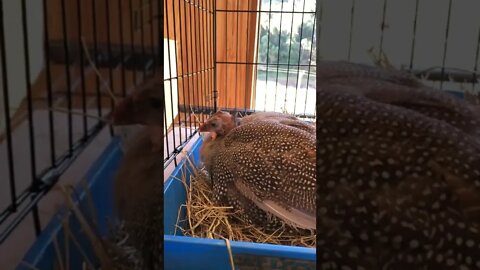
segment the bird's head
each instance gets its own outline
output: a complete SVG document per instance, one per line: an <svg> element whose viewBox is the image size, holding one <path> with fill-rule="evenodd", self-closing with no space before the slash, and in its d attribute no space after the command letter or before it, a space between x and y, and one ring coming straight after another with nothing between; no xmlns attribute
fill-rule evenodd
<svg viewBox="0 0 480 270"><path fill-rule="evenodd" d="M113 125L128 125L139 124L151 126L163 126L163 108L164 104L163 81L159 78L153 78L139 87L129 96L121 100L116 104L111 117L111 121Z"/></svg>
<svg viewBox="0 0 480 270"><path fill-rule="evenodd" d="M210 132L212 140L216 139L219 135L221 137L227 135L232 129L236 127L238 123L236 117L227 112L219 111L214 114L198 128L200 132Z"/></svg>

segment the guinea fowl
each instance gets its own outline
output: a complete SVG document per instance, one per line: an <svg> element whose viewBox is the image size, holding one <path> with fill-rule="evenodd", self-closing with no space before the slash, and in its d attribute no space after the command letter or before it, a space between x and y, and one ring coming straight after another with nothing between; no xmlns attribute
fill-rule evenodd
<svg viewBox="0 0 480 270"><path fill-rule="evenodd" d="M125 227L129 235L130 241L141 254L145 269L163 269L162 251L163 231L163 156L161 151L162 145L162 118L158 119L159 102L163 103L163 99L158 93L163 96L163 85L154 79L141 86L130 96L119 102L115 108L112 120L113 125L143 124L148 126L142 130L126 150L119 168L115 177L113 190L114 196L114 204L121 219L125 221Z"/></svg>
<svg viewBox="0 0 480 270"><path fill-rule="evenodd" d="M201 159L208 172L210 167L210 163L215 159L211 157L212 149L217 147L217 144L213 142L218 135L221 139L228 134L233 129L241 124L246 124L261 120L273 121L280 124L287 125L301 129L315 135L315 127L312 125L299 120L297 117L286 114L275 112L256 112L241 118L238 118L228 112L222 111L218 111L211 116L208 120L199 127L199 132L209 132L208 136L204 137L204 142L200 150Z"/></svg>
<svg viewBox="0 0 480 270"><path fill-rule="evenodd" d="M406 72L395 70L388 70L361 64L351 63L341 61L337 62L330 61L321 63L317 68L319 76L319 84L325 86L331 85L342 86L344 89L356 94L364 96L372 100L396 106L414 111L436 119L442 120L453 126L462 130L470 135L480 138L480 108L452 96L444 92L424 85L414 77Z"/></svg>
<svg viewBox="0 0 480 270"><path fill-rule="evenodd" d="M128 96L128 97L121 100L116 104L112 116L112 120L115 125L120 125L141 124L149 126L163 126L164 89L162 77L153 77L136 87L135 91Z"/></svg>
<svg viewBox="0 0 480 270"><path fill-rule="evenodd" d="M317 171L321 180L318 190L317 213L318 220L317 241L321 269L480 269L480 175L480 144L472 137L444 121L419 112L379 101L357 93L340 84L324 83L317 89L318 145Z"/></svg>
<svg viewBox="0 0 480 270"><path fill-rule="evenodd" d="M201 126L200 131L221 134L213 137L207 137L201 150L201 157L206 166L212 180L215 196L214 200L220 203L225 203L237 209L242 210L246 221L271 229L286 224L292 227L302 229L315 229L315 185L316 181L314 168L316 147L315 142L315 135L299 128L274 121L260 118L246 123L242 123L225 133L223 127L227 126L231 127L234 117L225 112L217 112Z"/></svg>
<svg viewBox="0 0 480 270"><path fill-rule="evenodd" d="M301 129L315 135L315 126L299 120L297 117L291 115L275 112L256 112L241 118L238 118L228 112L222 111L218 111L211 116L208 120L199 127L199 132L209 132L208 136L204 137L204 142L200 150L200 156L203 163L207 170L210 171L210 165L213 161L215 157L209 156L213 153L212 149L216 148L217 144L213 142L217 136L223 137L229 133L234 128L242 124L250 123L261 120L273 121L277 123L287 125Z"/></svg>
<svg viewBox="0 0 480 270"><path fill-rule="evenodd" d="M163 135L163 109L164 103L163 78L158 76L150 78L135 89L131 95L126 98L122 99L116 104L111 117L112 126L121 126L137 124L143 125L150 130L151 140L155 149L158 150L162 147L163 141L162 133Z"/></svg>
<svg viewBox="0 0 480 270"><path fill-rule="evenodd" d="M311 230L304 230L285 224L282 219L277 217L269 212L265 211L258 207L254 201L245 196L242 192L235 188L228 188L227 193L223 202L228 206L232 206L241 222L245 222L248 224L254 224L262 228L265 232L270 233L276 232L279 228L283 228L289 231L294 231L299 234L309 235ZM211 173L211 163L213 163L218 145L222 140L222 136L215 140L212 140L211 133L208 133L204 138L204 139L200 153L201 159L207 172Z"/></svg>
<svg viewBox="0 0 480 270"><path fill-rule="evenodd" d="M227 112L222 111L218 111L211 116L208 120L199 127L199 132L210 132L211 138L213 141L218 136L222 137L229 133L233 128L237 127L240 123L238 119L234 116Z"/></svg>
<svg viewBox="0 0 480 270"><path fill-rule="evenodd" d="M125 229L129 234L129 238L132 244L140 253L142 257L145 269L161 269L162 263L163 217L163 206L162 202L163 182L163 156L161 152L153 150L153 142L150 140L151 134L149 130L143 130L124 154L123 158L115 177L114 187L113 191L114 197L114 204L118 212L119 217L125 222Z"/></svg>
<svg viewBox="0 0 480 270"><path fill-rule="evenodd" d="M241 118L238 118L231 114L227 112L222 111L218 111L211 116L206 122L199 127L199 132L210 132L214 141L217 135L223 136L227 134L234 128L242 124L250 123L261 120L273 121L277 123L294 127L301 129L315 135L315 129L314 125L301 121L296 117L291 115L275 112L256 112Z"/></svg>

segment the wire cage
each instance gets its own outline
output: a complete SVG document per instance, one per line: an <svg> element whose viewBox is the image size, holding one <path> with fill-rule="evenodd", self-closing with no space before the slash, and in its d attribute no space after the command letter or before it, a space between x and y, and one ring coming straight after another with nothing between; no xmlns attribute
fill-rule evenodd
<svg viewBox="0 0 480 270"><path fill-rule="evenodd" d="M184 225L186 193L185 187L179 179L184 179L188 182L199 161L199 149L202 142L197 129L210 115L218 110L227 111L240 117L256 111L272 111L292 114L307 121L315 121L316 65L316 0L164 0L164 80L165 94L164 133L164 175L166 179L164 189L165 269L220 269L229 268L232 262L238 267L250 267L261 264L268 268L288 267L315 268L315 249L275 245L266 245L236 241L231 241L232 257L230 261L224 241L211 239L184 237L178 228ZM181 259L187 253L191 260ZM185 155L192 163L186 162Z"/></svg>
<svg viewBox="0 0 480 270"><path fill-rule="evenodd" d="M460 1L444 0L438 1L426 0L404 1L378 0L366 2L353 0L347 1L319 1L320 11L319 59L324 60L340 60L377 65L389 68L401 69L410 72L418 77L426 84L464 98L476 104L480 104L479 95L478 74L480 39L480 20L476 15L476 11L480 7L477 1Z"/></svg>
<svg viewBox="0 0 480 270"><path fill-rule="evenodd" d="M397 1L389 0L360 1L306 0L163 0L163 6L156 0L47 0L31 1L21 0L0 2L0 60L1 74L0 109L0 262L5 269L14 268L36 237L40 235L27 256L41 269L55 259L51 235L62 224L54 218L56 203L64 199L53 192L57 183L72 183L96 160L87 176L96 188L93 193L105 201L96 201L100 214L106 214L108 206L109 182L120 158L117 141L111 139L112 131L106 128L106 121L113 104L113 96L124 96L149 76L164 76L165 101L164 128L165 135L164 170L174 177L182 173L183 163L179 157L183 149L199 149L197 126L219 109L242 115L257 111L273 111L290 113L306 120L315 121L316 55L322 60L340 60L389 66L410 71L431 85L479 104L478 70L480 41L480 3L476 1L428 0ZM206 246L203 242L192 242L166 236L166 241L177 244L175 249L165 249L169 256L181 256L181 251L188 249L196 259L182 262L206 266L218 259L223 265L228 257L223 244L215 241L208 244L221 258L204 256L193 249ZM257 255L292 257L291 250L280 247L274 252L268 247L258 245ZM179 207L182 193L165 193L165 202ZM314 260L314 254L296 250L295 259ZM232 243L234 250L247 253L252 250L245 245ZM171 216L177 217L175 206L164 210L174 212ZM165 183L166 190L175 183L171 181ZM192 158L198 160L198 152L193 151ZM244 261L256 261L251 257L245 257ZM98 150L105 150L99 159ZM15 265L8 264L13 256Z"/></svg>
<svg viewBox="0 0 480 270"><path fill-rule="evenodd" d="M173 162L177 165L176 157L196 133L196 129L211 113L220 109L242 115L258 111L268 111L285 112L312 121L315 117L315 100L316 78L315 72L316 50L315 12L316 0L255 0L241 1L237 0L219 1L171 1L165 1L164 36L165 121L165 133L169 134L165 139L165 169Z"/></svg>
<svg viewBox="0 0 480 270"><path fill-rule="evenodd" d="M1 73L0 112L0 255L0 262L5 269L13 269L34 241L45 229L58 209L57 204L63 203L64 197L54 190L57 183L76 185L92 163L111 141L112 129L108 129L107 119L114 104L114 98L124 96L145 79L160 73L160 1L120 0L116 1L106 0L51 0L23 1L1 1L0 6L0 43Z"/></svg>

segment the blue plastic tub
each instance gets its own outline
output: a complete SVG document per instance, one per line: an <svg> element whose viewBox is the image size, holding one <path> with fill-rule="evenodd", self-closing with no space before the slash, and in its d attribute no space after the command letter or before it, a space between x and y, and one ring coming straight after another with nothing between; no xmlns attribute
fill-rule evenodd
<svg viewBox="0 0 480 270"><path fill-rule="evenodd" d="M164 189L165 261L165 269L181 270L186 269L230 269L228 254L226 244L223 240L204 239L181 236L181 230L177 230L174 236L179 207L186 201L185 188L181 182L174 179L181 179L184 172L188 180L193 168L183 160L165 183ZM234 258L236 269L252 268L275 269L315 269L316 249L265 244L261 244L231 241L231 247ZM102 236L106 235L108 231L107 217L112 217L113 210L112 197L112 182L114 174L122 158L119 138L114 138L99 158L90 169L86 176L96 211L97 228ZM51 236L56 236L60 251L64 251L64 230L61 217L64 216L64 211L60 211L51 221L24 257L23 261L38 269L53 269L57 257ZM88 257L95 262L91 245L84 236L76 219L72 215L69 219L71 231ZM71 247L69 250L70 270L81 270L82 257L77 248ZM84 212L89 212L83 186L79 186L76 193L78 194L76 202ZM199 162L199 149L203 140L197 139L189 156L196 166ZM463 92L452 90L446 90L446 92L460 99L464 98ZM31 270L31 267L20 264L16 269L23 270ZM185 212L181 211L181 218L185 217Z"/></svg>
<svg viewBox="0 0 480 270"><path fill-rule="evenodd" d="M177 219L178 211L181 205L185 202L186 198L185 188L181 182L175 179L181 179L184 173L189 180L192 170L191 166L183 161L176 169L166 183L164 189L164 207L165 211L164 215L165 235L165 269L174 269L178 270L189 269L230 269L228 254L226 243L222 240L216 240L196 238L181 236L181 230L176 229L176 236L174 236ZM315 249L307 248L231 241L231 247L234 258L236 269L315 269L316 253ZM189 156L196 166L199 162L199 149L202 143L200 138L194 145L192 151ZM446 92L455 97L461 99L465 98L463 92L452 90L446 90ZM182 210L180 219L185 218L185 211Z"/></svg>
<svg viewBox="0 0 480 270"><path fill-rule="evenodd" d="M164 188L164 194L165 258L165 269L186 270L196 269L194 270L230 269L229 257L225 241L181 236L181 230L176 229L176 235L174 235L177 221L178 211L181 206L186 200L185 185L177 179L181 179L184 173L188 180L193 171L189 162L182 161L166 182ZM271 269L316 269L316 250L313 248L307 248L277 245L231 241L231 248L236 269ZM198 139L194 144L189 155L190 160L196 165L199 163L199 149L202 143L202 139ZM183 207L180 219L184 219L185 212Z"/></svg>
<svg viewBox="0 0 480 270"><path fill-rule="evenodd" d="M112 189L114 174L121 160L122 156L118 138L114 138L88 172L86 176L88 180L88 185L95 209L95 219L98 223L95 229L103 236L107 235L108 231L109 217L112 217L113 210ZM43 270L55 269L54 265L58 258L52 238L55 236L61 253L65 251L64 229L62 220L65 214L65 209L55 215L24 257L23 261L38 269ZM81 231L79 224L74 216L70 214L69 221L70 230L77 240L83 251L90 261L95 264L96 262L92 247L90 243ZM69 262L71 270L82 270L83 257L70 239L69 248ZM90 213L89 200L86 199L85 189L83 184L79 184L75 192L77 195L74 201L77 204L84 214ZM16 269L27 270L31 270L32 268L21 263ZM63 253L61 258L66 258Z"/></svg>
<svg viewBox="0 0 480 270"><path fill-rule="evenodd" d="M225 242L221 240L216 240L186 237L174 234L177 218L178 210L186 199L185 186L174 178L181 179L184 172L189 176L192 172L191 167L187 162L182 161L166 182L164 187L165 261L165 269L173 269L178 270L189 269L230 269L229 258ZM315 269L315 249L274 245L239 242L232 241L231 246L237 270L250 266L257 266L261 265L266 269ZM101 236L106 236L108 232L108 222L113 216L112 186L114 175L120 163L122 156L119 139L115 137L87 173L88 185L96 212L97 228ZM52 235L56 237L60 252L65 252L64 229L62 219L66 212L63 210L55 215L39 237L34 243L23 259L29 266L21 264L16 269L21 270L31 270L31 266L42 270L53 269L58 257L56 253ZM95 264L97 262L94 255L92 246L83 233L75 217L71 215L69 219L70 230L77 240L86 256ZM69 249L70 270L81 270L84 260L81 253L70 240ZM83 185L79 185L76 190L77 195L75 201L85 214L90 212ZM199 150L202 142L200 138L194 145L189 157L196 165L199 161ZM181 234L181 230L177 230L177 234ZM65 258L64 254L60 255Z"/></svg>
<svg viewBox="0 0 480 270"><path fill-rule="evenodd" d="M465 96L463 91L451 90L446 90L444 91L451 95L459 99L464 99Z"/></svg>

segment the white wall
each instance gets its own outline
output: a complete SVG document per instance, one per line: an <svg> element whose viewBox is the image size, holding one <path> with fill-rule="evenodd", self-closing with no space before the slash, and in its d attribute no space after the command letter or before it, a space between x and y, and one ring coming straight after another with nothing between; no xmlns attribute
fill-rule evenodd
<svg viewBox="0 0 480 270"><path fill-rule="evenodd" d="M13 0L3 0L6 56L10 110L10 114L12 115L26 94L25 56L24 51L22 26L21 1ZM27 12L27 21L28 29L30 66L31 82L34 83L41 71L44 65L43 38L43 16L42 1L34 0L26 0ZM0 73L0 130L3 130L5 124L4 119L3 79Z"/></svg>
<svg viewBox="0 0 480 270"><path fill-rule="evenodd" d="M355 2L355 8L351 49L351 61L372 63L366 51L372 47L379 48L384 0L346 0L342 1L330 0L317 1L319 5L323 5L319 50L320 55L323 59L334 60L347 60L349 46L350 24L352 3ZM445 63L446 67L473 70L475 63L476 46L480 27L480 0L463 0L461 1L452 1L448 47ZM413 64L413 69L423 69L442 64L449 0L419 0L415 54ZM383 49L390 61L397 67L404 65L409 66L411 49L416 0L389 0L387 4L385 23L388 27L384 31Z"/></svg>

